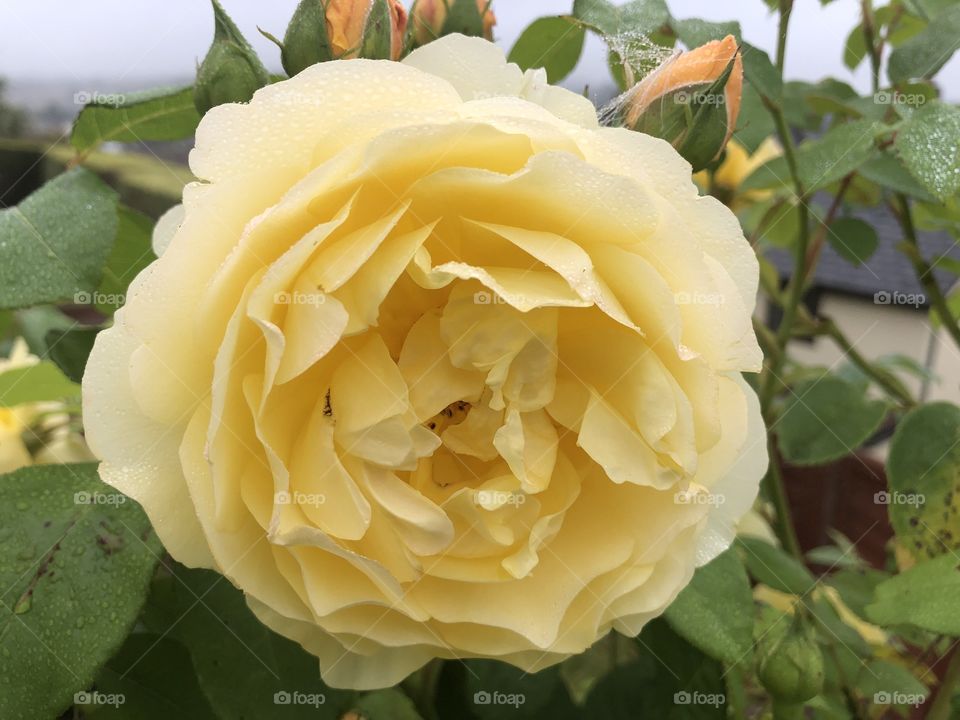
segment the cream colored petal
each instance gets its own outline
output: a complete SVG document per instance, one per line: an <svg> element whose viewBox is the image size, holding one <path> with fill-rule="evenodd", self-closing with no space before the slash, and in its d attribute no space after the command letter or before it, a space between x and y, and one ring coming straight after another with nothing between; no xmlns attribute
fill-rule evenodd
<svg viewBox="0 0 960 720"><path fill-rule="evenodd" d="M759 491L759 485L767 469L768 459L765 427L756 393L739 374L732 378L722 380L720 387L721 426L722 437L715 447L703 455L701 462L702 471L695 476L694 481L706 486L715 498L722 498L722 502L712 508L705 531L698 541L697 552L697 565L704 565L726 549L733 540L739 520L749 511Z"/></svg>
<svg viewBox="0 0 960 720"><path fill-rule="evenodd" d="M185 214L184 208L182 204L177 204L168 209L157 221L154 227L152 238L152 247L154 254L158 257L162 256L165 252L171 241L183 222Z"/></svg>

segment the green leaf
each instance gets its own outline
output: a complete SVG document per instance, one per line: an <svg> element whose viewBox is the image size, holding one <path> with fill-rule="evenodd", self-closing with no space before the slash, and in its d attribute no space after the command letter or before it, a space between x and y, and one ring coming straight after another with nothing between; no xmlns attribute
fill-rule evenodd
<svg viewBox="0 0 960 720"><path fill-rule="evenodd" d="M480 8L475 0L448 0L448 11L439 35L443 36L454 33L458 33L470 36L483 37L484 23ZM389 19L387 25L389 26Z"/></svg>
<svg viewBox="0 0 960 720"><path fill-rule="evenodd" d="M732 138L742 145L751 154L757 150L766 138L776 132L772 117L764 106L760 95L752 85L748 84L743 87L740 110L736 129Z"/></svg>
<svg viewBox="0 0 960 720"><path fill-rule="evenodd" d="M749 655L752 645L753 613L753 599L747 574L737 554L731 548L696 571L692 580L667 609L664 616L675 632L709 656L733 664L739 663Z"/></svg>
<svg viewBox="0 0 960 720"><path fill-rule="evenodd" d="M545 68L549 83L557 83L565 77L573 70L580 58L586 32L583 25L578 24L565 17L545 17L536 20L526 28L511 49L508 60L518 65L523 70L541 67Z"/></svg>
<svg viewBox="0 0 960 720"><path fill-rule="evenodd" d="M921 406L908 413L899 423L892 439L886 468L890 491L879 498L888 504L891 522L898 537L906 548L915 555L931 557L960 548L960 517L957 512L960 501L960 408L947 402L937 402Z"/></svg>
<svg viewBox="0 0 960 720"><path fill-rule="evenodd" d="M633 0L619 7L606 0L574 0L572 16L592 29L608 37L613 37L623 33L642 35L651 35L670 21L670 15L664 0Z"/></svg>
<svg viewBox="0 0 960 720"><path fill-rule="evenodd" d="M820 464L841 458L853 452L877 430L886 415L887 406L884 401L867 399L858 387L835 376L829 376L807 381L796 386L786 402L781 419L777 425L779 445L785 459L790 463L803 465Z"/></svg>
<svg viewBox="0 0 960 720"><path fill-rule="evenodd" d="M943 202L960 190L960 109L940 102L932 102L921 107L914 113L897 134L894 146L900 158L913 177L928 191Z"/></svg>
<svg viewBox="0 0 960 720"><path fill-rule="evenodd" d="M832 574L825 580L825 584L835 589L849 609L862 618L866 618L866 606L873 601L876 586L890 577L890 573L870 568L856 569L842 569Z"/></svg>
<svg viewBox="0 0 960 720"><path fill-rule="evenodd" d="M638 640L641 655L636 661L617 667L600 681L588 695L583 717L607 720L635 720L639 718L655 718L659 720L721 720L726 718L726 701L722 667L720 663L707 657L672 631L659 619L647 624Z"/></svg>
<svg viewBox="0 0 960 720"><path fill-rule="evenodd" d="M927 688L905 665L895 663L873 657L860 666L855 685L863 697L870 699L883 699L884 695L888 698L892 699L905 696L912 696L917 706L926 700Z"/></svg>
<svg viewBox="0 0 960 720"><path fill-rule="evenodd" d="M97 327L77 327L68 330L52 329L45 335L45 342L48 356L70 381L77 383L81 381L89 355L92 350L95 339L101 328Z"/></svg>
<svg viewBox="0 0 960 720"><path fill-rule="evenodd" d="M734 21L726 22L712 22L697 18L679 20L673 19L671 26L679 39L688 49L693 49L713 40L722 39L728 35L733 35L739 43L741 39L741 28L739 23Z"/></svg>
<svg viewBox="0 0 960 720"><path fill-rule="evenodd" d="M749 84L762 96L773 102L779 101L783 91L783 83L780 73L771 61L766 52L746 42L741 42L741 48L744 76Z"/></svg>
<svg viewBox="0 0 960 720"><path fill-rule="evenodd" d="M899 83L910 79L932 77L947 63L957 48L957 38L960 34L960 6L956 6L941 13L919 33L897 47L890 55L887 71L890 79L893 83Z"/></svg>
<svg viewBox="0 0 960 720"><path fill-rule="evenodd" d="M78 292L92 292L99 286L103 266L112 248L117 226L116 194L95 175L79 166L55 178L33 193L16 206L0 211L0 308L14 308L70 300Z"/></svg>
<svg viewBox="0 0 960 720"><path fill-rule="evenodd" d="M274 633L259 621L249 609L242 593L221 575L210 571L189 569L177 566L173 574L155 580L142 620L148 630L178 640L190 653L197 678L208 700L220 717L276 717L279 703L285 705L283 717L333 720L348 710L354 694L329 688L320 680L318 660L295 643ZM304 702L292 702L295 693L301 693Z"/></svg>
<svg viewBox="0 0 960 720"><path fill-rule="evenodd" d="M79 397L80 387L69 380L53 362L42 361L33 365L7 370L0 374L0 407L11 407L27 403L61 400L70 397Z"/></svg>
<svg viewBox="0 0 960 720"><path fill-rule="evenodd" d="M4 589L0 601L0 654L4 659L4 670L0 675L0 718L45 718L55 717L73 702L74 694L91 686L97 671L120 646L135 621L145 597L161 547L145 515L135 503L98 480L95 464L31 466L0 477L0 585Z"/></svg>
<svg viewBox="0 0 960 720"><path fill-rule="evenodd" d="M872 622L884 626L910 625L932 632L955 636L960 635L960 570L956 569L960 562L952 553L919 564L877 585L875 602L867 607L867 616Z"/></svg>
<svg viewBox="0 0 960 720"><path fill-rule="evenodd" d="M873 226L861 219L853 217L842 217L836 219L830 224L827 235L829 242L836 252L854 265L860 265L867 261L875 252L879 243L879 238Z"/></svg>
<svg viewBox="0 0 960 720"><path fill-rule="evenodd" d="M801 144L797 150L798 173L807 194L823 188L841 179L850 173L855 171L875 154L874 138L878 125L872 120L857 120L840 125L828 131L820 137ZM780 156L769 161L754 171L741 183L741 190L760 189L782 186L790 175L786 157Z"/></svg>
<svg viewBox="0 0 960 720"><path fill-rule="evenodd" d="M912 197L927 202L935 202L936 200L923 186L918 183L895 155L891 153L882 152L863 164L858 171L863 177L880 186Z"/></svg>
<svg viewBox="0 0 960 720"><path fill-rule="evenodd" d="M178 88L161 88L136 93L93 96L81 110L74 121L70 139L71 144L80 152L87 152L102 143L110 141L125 142L178 140L192 136L201 118L194 105L192 86Z"/></svg>
<svg viewBox="0 0 960 720"><path fill-rule="evenodd" d="M97 293L91 298L100 312L106 315L112 315L125 302L127 290L132 280L156 258L153 252L151 242L153 222L150 218L128 207L122 205L118 206L118 223L116 237L111 253L103 270L103 278Z"/></svg>
<svg viewBox="0 0 960 720"><path fill-rule="evenodd" d="M801 596L810 591L814 586L816 581L808 569L782 550L761 539L747 536L737 537L736 544L743 550L741 556L751 576L759 582L779 591Z"/></svg>
<svg viewBox="0 0 960 720"><path fill-rule="evenodd" d="M851 70L855 70L867 55L867 47L862 25L858 24L851 31L846 39L844 46L843 59L844 65Z"/></svg>
<svg viewBox="0 0 960 720"><path fill-rule="evenodd" d="M95 717L116 720L207 720L217 717L199 687L191 662L190 655L181 644L167 637L151 633L136 633L129 636L120 650L97 675L95 690L88 693L90 701L100 701L96 704L88 703L90 710L96 710ZM106 702L110 696L124 698L122 703L112 705Z"/></svg>

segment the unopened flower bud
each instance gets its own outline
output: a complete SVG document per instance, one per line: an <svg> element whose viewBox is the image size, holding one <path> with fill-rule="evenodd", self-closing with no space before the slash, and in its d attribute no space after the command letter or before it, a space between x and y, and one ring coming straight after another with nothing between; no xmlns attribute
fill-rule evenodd
<svg viewBox="0 0 960 720"><path fill-rule="evenodd" d="M301 0L284 35L281 57L284 69L291 76L316 63L337 59L361 58L398 60L403 52L404 37L407 26L407 11L399 0Z"/></svg>
<svg viewBox="0 0 960 720"><path fill-rule="evenodd" d="M821 650L811 629L804 617L797 613L785 631L771 630L761 643L758 658L758 678L774 699L789 704L803 702L818 694L822 690L824 679L824 664Z"/></svg>
<svg viewBox="0 0 960 720"><path fill-rule="evenodd" d="M441 36L453 33L483 37L489 40L493 40L493 27L496 23L496 18L491 8L492 0L418 0L413 11L414 37L417 45L423 45Z"/></svg>
<svg viewBox="0 0 960 720"><path fill-rule="evenodd" d="M194 90L194 102L199 112L204 113L211 108L224 103L249 101L256 90L270 82L270 75L253 49L221 6L217 0L212 0L215 23L214 39L209 51L198 69Z"/></svg>
<svg viewBox="0 0 960 720"><path fill-rule="evenodd" d="M742 61L735 37L729 35L722 40L716 40L667 60L626 93L619 118L622 123L632 129L667 140L688 160L696 171L705 167L720 155L734 130L739 112L743 80Z"/></svg>

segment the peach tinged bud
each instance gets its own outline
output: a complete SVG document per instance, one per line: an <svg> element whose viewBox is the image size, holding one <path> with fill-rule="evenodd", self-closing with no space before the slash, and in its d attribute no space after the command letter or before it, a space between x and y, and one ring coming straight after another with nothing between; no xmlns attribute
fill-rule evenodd
<svg viewBox="0 0 960 720"><path fill-rule="evenodd" d="M415 41L417 45L422 45L440 37L443 33L444 25L447 18L448 8L458 2L470 2L470 0L417 0L416 4L413 9L413 17ZM488 40L493 40L493 28L496 23L496 18L491 8L492 0L475 0L478 12L482 19L482 30L478 33L465 32L465 34L480 34ZM469 31L469 28L456 28L458 32Z"/></svg>
<svg viewBox="0 0 960 720"><path fill-rule="evenodd" d="M701 93L722 77L732 60L733 67L725 86L723 95L726 119L726 132L723 144L718 147L713 157L718 156L734 131L739 112L743 82L743 66L736 39L731 34L720 40L714 40L669 60L648 75L630 91L626 109L625 124L629 127L636 127L642 116L656 103L664 103L668 101L685 102L685 96Z"/></svg>
<svg viewBox="0 0 960 720"><path fill-rule="evenodd" d="M370 33L385 32L383 28L369 26L369 20L377 2L387 2L390 10L390 58L395 60L399 59L403 49L403 41L407 23L407 11L399 0L328 0L326 7L326 17L327 31L333 56L337 58L352 58L362 55L361 48Z"/></svg>

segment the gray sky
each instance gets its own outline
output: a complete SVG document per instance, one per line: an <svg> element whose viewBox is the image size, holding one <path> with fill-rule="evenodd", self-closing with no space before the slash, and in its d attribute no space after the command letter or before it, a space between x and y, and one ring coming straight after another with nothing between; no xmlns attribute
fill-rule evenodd
<svg viewBox="0 0 960 720"><path fill-rule="evenodd" d="M207 0L83 0L0 0L0 27L4 28L0 51L0 74L16 82L43 80L75 80L79 89L107 91L130 88L132 83L193 75L196 60L204 55L212 37L212 14ZM830 74L851 83L864 93L869 85L866 62L852 75L840 62L845 38L858 19L859 3L854 0L836 0L823 9L818 0L797 0L786 61L786 74L789 79L817 80ZM760 0L667 0L672 14L678 18L699 17L715 20L740 20L745 40L773 53L777 20ZM223 4L271 68L279 69L279 51L255 31L257 26L281 36L297 0L222 0ZM498 20L497 41L508 49L525 26L537 16L570 12L573 0L494 0ZM596 87L607 81L603 44L597 37L590 37L582 60L564 84L582 91L584 84ZM939 73L948 97L955 100L960 96L960 57L956 57ZM105 87L89 87L91 81L103 83Z"/></svg>

